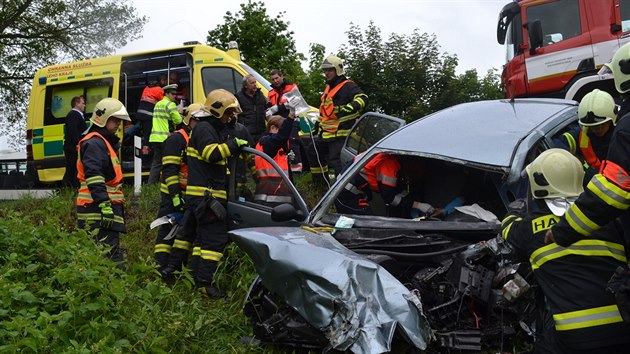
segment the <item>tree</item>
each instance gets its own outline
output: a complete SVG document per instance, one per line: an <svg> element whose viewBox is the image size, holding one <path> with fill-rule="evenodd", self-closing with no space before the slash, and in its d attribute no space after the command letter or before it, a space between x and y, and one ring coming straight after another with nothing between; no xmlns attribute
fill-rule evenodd
<svg viewBox="0 0 630 354"><path fill-rule="evenodd" d="M228 11L224 17L224 23L219 25L214 29L208 32L207 43L216 47L227 48L229 42L234 40L238 43L243 59L252 67L264 75L269 73L273 69L281 69L288 79L296 80L305 76L299 62L306 59L303 54L297 52L293 32L288 30L290 23L283 20L284 12L280 12L277 16L269 17L264 2L250 1L240 5L240 11L234 15Z"/></svg>
<svg viewBox="0 0 630 354"><path fill-rule="evenodd" d="M117 0L0 0L0 67L0 96L7 98L0 105L0 117L12 124L17 123L23 127L25 120L25 104L28 100L30 87L33 76L37 69L51 64L111 54L116 49L139 37L147 18L136 15L135 8Z"/></svg>
<svg viewBox="0 0 630 354"><path fill-rule="evenodd" d="M365 32L357 26L352 25L348 31L348 43L342 46L338 55L345 59L345 69L347 76L356 82L368 94L370 101L368 109L400 117L410 121L455 104L476 100L501 98L498 75L491 69L483 79L479 80L476 70L470 70L460 76L455 73L458 63L457 56L441 52L435 36L415 30L411 35L392 34L385 43L382 39L380 29L370 22Z"/></svg>

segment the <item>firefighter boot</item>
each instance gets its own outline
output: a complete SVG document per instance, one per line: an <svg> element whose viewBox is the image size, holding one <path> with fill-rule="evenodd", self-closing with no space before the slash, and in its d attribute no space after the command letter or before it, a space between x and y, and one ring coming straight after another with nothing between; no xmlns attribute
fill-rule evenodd
<svg viewBox="0 0 630 354"><path fill-rule="evenodd" d="M203 296L212 299L219 299L224 298L226 297L226 293L215 286L213 285L205 285L207 286L203 286L199 287L199 290L202 295Z"/></svg>

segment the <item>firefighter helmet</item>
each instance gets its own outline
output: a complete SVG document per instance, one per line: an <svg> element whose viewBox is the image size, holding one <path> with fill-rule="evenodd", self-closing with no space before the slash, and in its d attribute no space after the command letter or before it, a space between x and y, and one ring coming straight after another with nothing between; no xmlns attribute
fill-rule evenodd
<svg viewBox="0 0 630 354"><path fill-rule="evenodd" d="M186 125L189 125L190 119L199 119L211 116L210 112L204 109L204 107L203 103L193 103L186 108L186 113L183 119L183 123Z"/></svg>
<svg viewBox="0 0 630 354"><path fill-rule="evenodd" d="M208 94L204 106L205 109L211 113L211 115L217 118L221 118L225 112L229 108L235 108L237 114L242 112L242 111L238 101L234 95L228 91L224 89L215 89Z"/></svg>
<svg viewBox="0 0 630 354"><path fill-rule="evenodd" d="M104 98L95 105L93 113L90 119L92 123L100 127L105 127L107 121L110 117L114 117L123 120L127 121L131 121L128 113L123 103L116 99L112 98Z"/></svg>
<svg viewBox="0 0 630 354"><path fill-rule="evenodd" d="M612 96L607 92L595 89L584 96L579 105L578 111L579 123L583 126L595 126L611 121L614 126L616 123L617 106Z"/></svg>
<svg viewBox="0 0 630 354"><path fill-rule="evenodd" d="M325 58L321 66L320 67L321 70L326 69L335 69L336 73L337 76L345 75L344 74L343 64L342 60L338 57L334 55L329 55L329 56Z"/></svg>
<svg viewBox="0 0 630 354"><path fill-rule="evenodd" d="M618 49L613 56L611 62L605 64L600 70L599 75L612 73L616 89L620 93L625 93L630 91L630 41Z"/></svg>
<svg viewBox="0 0 630 354"><path fill-rule="evenodd" d="M526 166L525 170L529 179L531 193L534 199L572 198L577 196L582 193L583 189L582 182L585 173L583 167L578 159L569 152L563 149L553 148L542 152L533 162Z"/></svg>

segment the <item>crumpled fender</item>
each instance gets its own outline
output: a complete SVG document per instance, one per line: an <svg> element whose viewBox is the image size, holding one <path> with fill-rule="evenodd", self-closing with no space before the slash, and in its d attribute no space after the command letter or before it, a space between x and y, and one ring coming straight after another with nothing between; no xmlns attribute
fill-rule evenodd
<svg viewBox="0 0 630 354"><path fill-rule="evenodd" d="M332 237L329 232L292 227L253 228L230 231L230 237L252 259L265 287L280 296L310 324L324 333L334 348L340 350L350 350L355 353L380 353L390 351L392 339L397 328L409 342L419 349L425 349L432 336L429 324L423 313L419 294L406 288L392 275L375 263L347 249Z"/></svg>

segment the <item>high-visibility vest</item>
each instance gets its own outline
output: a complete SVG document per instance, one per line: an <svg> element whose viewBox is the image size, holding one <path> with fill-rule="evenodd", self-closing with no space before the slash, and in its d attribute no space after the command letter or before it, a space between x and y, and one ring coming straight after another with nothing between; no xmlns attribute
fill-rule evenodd
<svg viewBox="0 0 630 354"><path fill-rule="evenodd" d="M115 150L114 150L109 142L100 134L96 132L91 132L80 141L78 145L78 152L79 158L77 162L78 178L80 182L80 186L77 198L76 205L81 206L93 203L93 199L89 190L84 171L84 167L81 158L81 142L89 139L93 137L97 137L103 140L109 152L109 154L115 174L114 178L108 181L104 181L109 198L112 204L123 204L125 201L121 183L123 178L122 168ZM100 179L100 176L94 176L89 179Z"/></svg>
<svg viewBox="0 0 630 354"><path fill-rule="evenodd" d="M330 85L327 85L322 96L321 97L320 114L322 118L320 126L324 131L331 133L335 133L340 123L334 111L334 107L333 98L344 85L351 81L349 80L345 80L337 85L334 89L330 90Z"/></svg>
<svg viewBox="0 0 630 354"><path fill-rule="evenodd" d="M579 147L584 158L590 167L596 170L599 170L602 164L601 160L597 156L592 146L590 139L587 134L588 129L582 129L579 135Z"/></svg>
<svg viewBox="0 0 630 354"><path fill-rule="evenodd" d="M145 87L141 95L141 101L147 102L152 104L154 105L158 102L163 99L164 95L163 89L157 86L153 86L155 87Z"/></svg>
<svg viewBox="0 0 630 354"><path fill-rule="evenodd" d="M373 159L364 166L359 173L368 183L370 187L373 191L378 192L379 188L378 183L380 182L385 185L393 187L397 186L397 173L400 168L398 161L394 156L382 153L376 155ZM393 160L394 164L380 164L386 160Z"/></svg>
<svg viewBox="0 0 630 354"><path fill-rule="evenodd" d="M175 127L183 121L177 110L177 105L167 97L165 97L155 105L153 113L152 128L149 140L150 142L163 143L168 137L172 131L174 131Z"/></svg>
<svg viewBox="0 0 630 354"><path fill-rule="evenodd" d="M263 158L257 155L255 157L256 176L259 178L264 178L273 177L280 178L281 176L273 166ZM283 149L280 149L273 159L284 172L288 174L289 166L288 162L288 158L286 154ZM259 151L264 152L261 144L257 142L256 149Z"/></svg>
<svg viewBox="0 0 630 354"><path fill-rule="evenodd" d="M281 93L274 89L270 91L269 92L268 96L269 100L272 105L277 105L288 102L288 100L287 99L283 97L283 95L293 89L296 85L297 84L287 84L284 88Z"/></svg>

